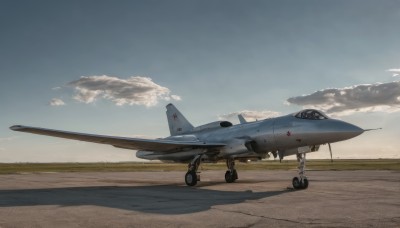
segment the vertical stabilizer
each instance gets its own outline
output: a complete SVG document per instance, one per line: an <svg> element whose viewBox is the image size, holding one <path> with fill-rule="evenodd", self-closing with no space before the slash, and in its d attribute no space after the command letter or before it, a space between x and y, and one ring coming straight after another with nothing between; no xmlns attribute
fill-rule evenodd
<svg viewBox="0 0 400 228"><path fill-rule="evenodd" d="M247 123L247 122L241 113L240 115L239 113L238 117L241 125L242 124Z"/></svg>
<svg viewBox="0 0 400 228"><path fill-rule="evenodd" d="M194 128L193 126L181 113L173 104L168 104L166 107L167 111L166 111L170 132L171 136L178 135L188 132L190 132Z"/></svg>

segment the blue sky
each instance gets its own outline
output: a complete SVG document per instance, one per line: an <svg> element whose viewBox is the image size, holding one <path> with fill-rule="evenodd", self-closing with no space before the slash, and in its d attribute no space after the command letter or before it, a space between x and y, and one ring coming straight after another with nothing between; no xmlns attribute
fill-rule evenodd
<svg viewBox="0 0 400 228"><path fill-rule="evenodd" d="M400 30L400 2L358 0L342 1L133 1L0 1L0 116L0 162L95 161L135 161L134 151L116 149L109 146L77 142L9 131L9 125L18 124L110 135L161 137L169 134L165 114L165 105L172 101L195 126L213 121L226 114L248 110L256 113L270 111L286 114L311 106L329 111L336 102L345 112L327 113L365 128L384 127L381 131L369 132L347 142L333 144L334 157L347 158L399 157L400 116L398 84L399 76L392 77L400 67ZM132 76L138 81L151 78L151 93L139 94L143 102L135 102L137 96L126 98L120 91L93 95L93 84L82 85L83 76L92 81L103 75L105 81L117 79L129 84ZM334 89L335 98L323 102L314 92L321 91L326 96L328 88ZM379 91L384 97L369 96L368 91L375 91L378 82L384 85ZM326 146L310 157L329 158ZM55 106L49 105L52 99L62 100L65 105ZM356 88L345 91L352 96L339 96L347 88ZM369 85L362 93L357 85ZM288 98L296 98L292 104L287 104ZM116 97L125 102L117 106ZM177 95L180 99L173 99L171 95ZM360 101L362 96L368 101Z"/></svg>

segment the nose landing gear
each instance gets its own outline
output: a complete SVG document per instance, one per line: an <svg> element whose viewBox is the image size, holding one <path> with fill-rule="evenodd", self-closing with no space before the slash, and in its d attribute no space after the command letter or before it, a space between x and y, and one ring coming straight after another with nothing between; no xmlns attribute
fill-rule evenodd
<svg viewBox="0 0 400 228"><path fill-rule="evenodd" d="M305 175L306 153L298 153L297 155L297 159L299 163L298 169L299 177L294 177L292 180L292 184L294 189L307 189L309 184L307 177Z"/></svg>

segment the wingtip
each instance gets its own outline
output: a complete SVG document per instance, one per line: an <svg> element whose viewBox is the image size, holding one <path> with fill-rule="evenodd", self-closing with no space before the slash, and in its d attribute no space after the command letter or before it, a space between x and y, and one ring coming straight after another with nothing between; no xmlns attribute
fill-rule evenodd
<svg viewBox="0 0 400 228"><path fill-rule="evenodd" d="M12 126L8 129L15 131L17 131L23 128L23 126L21 125L14 125Z"/></svg>

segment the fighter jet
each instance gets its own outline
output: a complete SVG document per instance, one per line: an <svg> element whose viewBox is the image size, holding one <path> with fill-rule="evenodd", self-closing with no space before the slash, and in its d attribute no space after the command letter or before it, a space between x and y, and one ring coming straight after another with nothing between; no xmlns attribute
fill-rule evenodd
<svg viewBox="0 0 400 228"><path fill-rule="evenodd" d="M306 158L306 153L318 151L320 145L327 144L331 150L330 143L346 140L362 134L365 130L346 122L330 118L321 111L309 109L279 117L251 122L246 121L243 116L239 116L240 124L235 125L227 121L217 121L195 127L189 122L173 104L168 104L166 113L170 132L170 136L158 139L147 139L109 136L80 133L18 125L10 126L11 130L83 141L111 145L118 148L137 150L136 157L144 159L171 162L188 163L188 169L184 179L188 186L195 186L200 179L198 169L201 162L217 162L222 160L226 161L227 167L225 178L227 183L235 182L238 178L238 174L235 168L235 161L260 160L267 157L270 152L281 160L288 155L296 155L299 163L297 176L292 179L292 184L295 189L306 189L309 183L305 174Z"/></svg>

